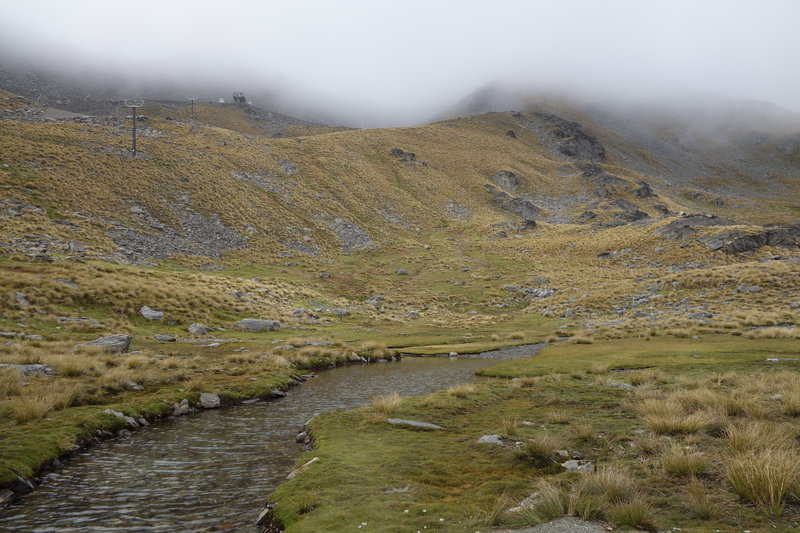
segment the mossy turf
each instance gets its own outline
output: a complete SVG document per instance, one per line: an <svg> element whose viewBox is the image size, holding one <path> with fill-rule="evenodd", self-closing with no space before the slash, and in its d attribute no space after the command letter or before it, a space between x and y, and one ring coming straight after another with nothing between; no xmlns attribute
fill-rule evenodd
<svg viewBox="0 0 800 533"><path fill-rule="evenodd" d="M713 368L736 363L754 363L770 358L787 358L800 357L800 342L796 339L747 339L726 335L703 335L696 338L652 337L605 340L595 340L590 344L574 344L568 341L551 344L540 351L536 358L508 361L479 371L480 376L509 377L539 376L554 372L591 371L594 365L601 365L613 370L659 367L709 365Z"/></svg>
<svg viewBox="0 0 800 533"><path fill-rule="evenodd" d="M797 342L760 345L722 336L705 336L698 339L621 339L598 345L554 345L535 358L501 363L482 372L517 379L487 379L468 391L442 391L428 396L407 398L387 411L385 404L318 416L311 421L315 449L298 458L298 467L316 456L319 460L279 487L270 499L277 504L273 512L289 533L350 531L361 527L369 531L398 532L430 530L454 532L483 531L492 526L528 526L544 520L538 510L510 513L506 511L551 480L564 491L579 485L585 474L567 473L551 462L533 463L517 452L514 442L545 441L555 449L577 451L601 469L617 469L634 478L636 504L599 507L593 516L627 530L637 522L626 523L626 511L641 504L646 516L638 525L641 529L679 527L684 531L797 531L800 526L800 509L790 497L781 516L774 517L735 496L724 479L725 438L711 429L675 436L654 434L642 417L639 404L645 398L693 398L704 394L741 401L742 411L732 412L720 424L747 424L759 420L796 429L796 419L784 413L774 399L783 379L795 384L800 362L767 363L764 356L792 357L800 352ZM696 478L663 470L661 454L672 445L699 455L705 468ZM425 421L444 427L438 431L418 431L387 424L389 417ZM592 362L620 368L649 367L643 371L612 373L595 368L595 375L586 372ZM479 436L496 433L508 440L505 447L477 443ZM709 512L705 515L688 494L698 489ZM605 386L611 382L637 383L637 391ZM691 357L696 353L712 358L714 362ZM647 448L647 439L655 442L656 451ZM575 349L575 362L564 355Z"/></svg>

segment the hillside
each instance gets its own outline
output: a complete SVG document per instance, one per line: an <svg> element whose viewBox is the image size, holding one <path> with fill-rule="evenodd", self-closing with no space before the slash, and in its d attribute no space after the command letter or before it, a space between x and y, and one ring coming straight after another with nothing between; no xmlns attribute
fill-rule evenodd
<svg viewBox="0 0 800 533"><path fill-rule="evenodd" d="M753 343L770 336L778 348L798 337L800 317L800 130L795 116L772 109L766 121L760 109L744 106L739 117L719 110L690 132L675 115L582 106L563 99L534 102L521 109L449 119L417 127L355 130L322 126L245 105L198 103L193 120L183 102L149 101L138 125L138 156L130 156L130 121L119 108L91 116L44 106L12 93L0 93L0 284L5 298L0 309L0 332L11 340L0 347L0 365L44 364L59 376L32 378L32 387L19 389L18 366L0 371L5 394L0 445L0 483L10 486L18 475L28 478L47 461L69 452L108 425L107 405L153 418L172 414L173 404L213 389L232 401L269 394L292 383L294 372L347 362L394 358L396 351L431 354L476 352L516 344L567 339L578 345L624 338L661 340L735 336ZM99 348L75 345L112 333L132 336L124 364ZM44 407L33 413L18 399L36 396ZM258 332L239 320L248 318L266 320Z"/></svg>

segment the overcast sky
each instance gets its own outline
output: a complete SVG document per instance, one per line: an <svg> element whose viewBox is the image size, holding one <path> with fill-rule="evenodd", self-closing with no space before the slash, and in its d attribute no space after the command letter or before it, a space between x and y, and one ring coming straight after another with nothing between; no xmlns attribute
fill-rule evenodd
<svg viewBox="0 0 800 533"><path fill-rule="evenodd" d="M55 59L153 71L178 78L192 72L270 82L303 93L344 100L388 113L418 115L453 103L474 89L496 79L548 85L558 83L591 91L629 91L644 95L656 89L672 91L699 91L769 101L800 112L800 0L661 0L553 0L549 1L403 0L266 0L262 1L102 0L1 0L0 35L4 36L0 56L31 49Z"/></svg>

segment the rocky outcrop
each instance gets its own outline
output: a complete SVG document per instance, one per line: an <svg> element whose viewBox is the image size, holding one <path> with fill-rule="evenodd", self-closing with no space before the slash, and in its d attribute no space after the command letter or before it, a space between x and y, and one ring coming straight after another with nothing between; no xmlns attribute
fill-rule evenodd
<svg viewBox="0 0 800 533"><path fill-rule="evenodd" d="M336 218L333 220L325 220L341 242L344 251L373 248L374 244L370 236L367 232L357 225L340 218Z"/></svg>
<svg viewBox="0 0 800 533"><path fill-rule="evenodd" d="M735 221L728 219L712 215L694 214L690 214L672 222L656 230L656 233L666 238L684 240L693 236L696 232L695 228L699 227L720 226L729 226L738 224Z"/></svg>
<svg viewBox="0 0 800 533"><path fill-rule="evenodd" d="M513 172L502 170L495 174L492 179L496 184L505 189L509 190L513 192L517 190L520 182L519 178Z"/></svg>
<svg viewBox="0 0 800 533"><path fill-rule="evenodd" d="M712 242L718 242L721 250L727 253L739 253L754 250L764 246L796 247L800 245L800 227L788 227L782 228L771 228L757 233L744 235L737 233L733 233L718 235L708 243L710 247L715 248Z"/></svg>
<svg viewBox="0 0 800 533"><path fill-rule="evenodd" d="M522 198L512 196L505 192L498 189L493 184L485 184L486 189L492 196L492 202L498 207L520 217L530 226L535 226L535 218L541 214L541 210L530 201Z"/></svg>
<svg viewBox="0 0 800 533"><path fill-rule="evenodd" d="M397 158L402 162L411 163L416 161L416 154L411 152L407 152L399 148L392 148L389 153L393 156Z"/></svg>
<svg viewBox="0 0 800 533"><path fill-rule="evenodd" d="M549 113L536 112L529 114L536 122L535 126L528 121L528 129L554 143L557 152L567 157L582 161L601 162L606 159L605 149L597 138L583 131L583 127L579 122L570 121ZM517 113L515 117L522 114Z"/></svg>

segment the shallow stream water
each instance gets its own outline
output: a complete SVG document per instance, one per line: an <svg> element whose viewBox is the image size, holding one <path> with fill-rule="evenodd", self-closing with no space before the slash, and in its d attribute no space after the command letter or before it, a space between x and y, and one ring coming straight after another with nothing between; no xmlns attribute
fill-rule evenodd
<svg viewBox="0 0 800 533"><path fill-rule="evenodd" d="M206 411L193 415L159 422L127 438L111 440L72 457L62 469L50 475L35 492L0 512L0 531L33 533L54 532L255 532L255 521L268 496L285 477L302 450L293 440L303 424L316 413L359 406L375 396L397 391L402 395L425 394L474 379L474 371L494 363L490 358L406 358L398 362L342 367L323 372L279 400ZM492 358L506 358L487 353Z"/></svg>

